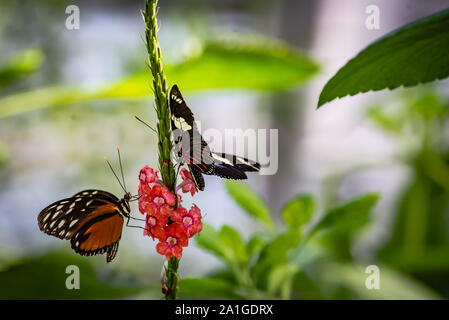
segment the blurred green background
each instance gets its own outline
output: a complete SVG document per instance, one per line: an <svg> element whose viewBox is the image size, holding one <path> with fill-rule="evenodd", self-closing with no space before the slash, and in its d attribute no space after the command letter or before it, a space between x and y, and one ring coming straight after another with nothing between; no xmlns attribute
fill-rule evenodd
<svg viewBox="0 0 449 320"><path fill-rule="evenodd" d="M180 265L180 294L182 298L277 299L442 299L449 298L449 230L448 81L443 81L425 86L373 93L334 101L317 111L315 107L321 87L345 62L372 41L394 29L445 8L445 1L345 1L253 0L249 1L163 0L159 6L160 38L169 85L178 84L202 129L268 128L279 129L279 167L276 176L251 176L246 183L226 182L216 177L206 177L206 191L183 201L197 204L205 215L203 232L185 249ZM133 193L137 192L137 175L143 165L157 166L156 135L133 119L135 115L154 125L155 116L143 37L144 26L139 13L143 1L23 1L4 0L0 2L0 299L160 299L160 273L165 258L155 253L155 243L137 229L125 228L116 261L106 265L104 257L80 257L71 251L69 243L43 234L37 227L37 215L47 204L87 188L99 188L123 194L103 160L103 155L114 160L116 144L122 149L126 182ZM371 3L380 6L381 29L365 29L365 7ZM66 266L77 265L81 272L81 290L66 290ZM66 7L72 3L80 7L80 30L65 29ZM365 284L369 264L380 268L380 290L368 290ZM225 146L213 146L214 150L223 150ZM133 215L140 215L134 203Z"/></svg>

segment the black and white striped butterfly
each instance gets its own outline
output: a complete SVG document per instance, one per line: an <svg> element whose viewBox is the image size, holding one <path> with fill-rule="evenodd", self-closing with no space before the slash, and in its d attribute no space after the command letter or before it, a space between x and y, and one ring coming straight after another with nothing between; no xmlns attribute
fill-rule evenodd
<svg viewBox="0 0 449 320"><path fill-rule="evenodd" d="M175 152L188 166L192 174L199 190L204 190L205 183L202 174L211 175L215 175L223 178L236 180L247 179L246 172L256 172L260 170L260 164L239 156L223 153L216 153L211 151L206 141L204 141L197 128L193 114L186 104L177 86L176 84L171 88L170 97L171 123L175 138Z"/></svg>

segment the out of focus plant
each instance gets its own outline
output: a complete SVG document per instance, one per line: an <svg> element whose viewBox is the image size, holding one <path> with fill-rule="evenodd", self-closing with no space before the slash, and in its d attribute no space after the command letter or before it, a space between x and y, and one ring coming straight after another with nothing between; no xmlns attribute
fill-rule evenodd
<svg viewBox="0 0 449 320"><path fill-rule="evenodd" d="M382 266L382 289L374 292L365 287L367 262L357 262L351 255L351 244L355 235L361 232L370 220L372 212L378 199L377 194L366 194L339 205L323 210L318 216L315 198L308 194L300 194L287 202L281 212L282 222L276 227L269 209L262 199L241 182L227 181L226 185L229 193L245 212L264 227L264 232L253 234L247 239L231 226L225 225L218 230L207 224L196 239L199 246L219 258L224 263L222 267L203 278L185 278L180 281L180 294L184 297L211 297L235 299L305 299L346 298L403 299L434 298L438 296L411 279Z"/></svg>
<svg viewBox="0 0 449 320"><path fill-rule="evenodd" d="M0 263L0 299L116 299L131 296L139 293L142 289L143 285L131 287L129 284L120 286L114 286L106 283L98 279L96 272L90 261L79 256L75 255L70 252L54 251L38 257L27 256L16 259L8 259L6 263ZM65 273L66 268L71 265L75 265L81 270L80 285L81 290L68 290L66 286L68 274ZM4 258L5 254L2 251L0 258Z"/></svg>
<svg viewBox="0 0 449 320"><path fill-rule="evenodd" d="M0 167L7 161L9 157L9 153L6 145L0 142Z"/></svg>
<svg viewBox="0 0 449 320"><path fill-rule="evenodd" d="M13 83L37 71L41 66L43 62L44 58L43 52L35 48L31 48L23 51L13 57L8 61L0 65L0 88L4 87Z"/></svg>
<svg viewBox="0 0 449 320"><path fill-rule="evenodd" d="M410 169L410 177L397 204L391 237L380 251L380 257L382 261L405 273L409 274L419 279L440 292L446 297L449 297L449 229L448 221L449 215L449 144L447 140L447 128L449 124L449 102L446 96L431 88L422 88L414 91L408 90L402 94L396 107L390 106L378 106L370 108L368 112L368 117L397 141L400 151L398 159Z"/></svg>
<svg viewBox="0 0 449 320"><path fill-rule="evenodd" d="M184 91L210 89L246 89L273 92L285 90L303 83L308 80L318 72L318 67L314 61L302 54L295 48L273 39L255 37L250 41L245 38L234 37L229 39L213 40L198 45L196 56L188 56L185 61L177 64L164 63L164 74L170 79L176 79L176 83L182 87ZM80 86L58 86L41 88L0 98L0 119L9 116L16 115L39 109L93 101L104 99L124 99L128 100L147 99L150 93L148 89L148 72L140 72L113 83L107 83L94 90Z"/></svg>

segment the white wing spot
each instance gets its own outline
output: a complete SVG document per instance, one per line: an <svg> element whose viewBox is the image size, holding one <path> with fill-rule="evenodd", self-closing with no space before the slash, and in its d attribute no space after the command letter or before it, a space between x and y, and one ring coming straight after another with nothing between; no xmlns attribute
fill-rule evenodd
<svg viewBox="0 0 449 320"><path fill-rule="evenodd" d="M58 227L59 228L60 228L64 225L65 221L66 220L62 219L59 224Z"/></svg>
<svg viewBox="0 0 449 320"><path fill-rule="evenodd" d="M184 118L177 118L173 115L172 114L172 119L176 127L177 128L182 130L187 131L192 129L192 126L191 126L186 122Z"/></svg>
<svg viewBox="0 0 449 320"><path fill-rule="evenodd" d="M69 227L70 228L75 224L77 223L78 219L73 220L70 224Z"/></svg>
<svg viewBox="0 0 449 320"><path fill-rule="evenodd" d="M88 206L94 201L92 200L91 200L87 202L86 205Z"/></svg>

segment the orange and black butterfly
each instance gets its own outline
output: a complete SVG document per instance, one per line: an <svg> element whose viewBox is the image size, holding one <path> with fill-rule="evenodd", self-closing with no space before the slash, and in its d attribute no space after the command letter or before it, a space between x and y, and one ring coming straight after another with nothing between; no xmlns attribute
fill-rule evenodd
<svg viewBox="0 0 449 320"><path fill-rule="evenodd" d="M88 256L107 253L106 259L110 263L116 256L123 229L124 219L128 219L126 224L128 227L129 219L142 220L130 216L130 208L129 203L134 198L130 193L126 191L122 168L120 160L120 165L122 174L123 186L106 158L105 158L106 161L125 192L124 196L121 200L111 193L104 191L95 189L85 190L80 192L69 198L63 199L53 203L41 211L38 217L38 223L40 230L46 233L46 234L71 241L71 248L77 253L84 256ZM117 147L119 155L120 159L120 153Z"/></svg>

